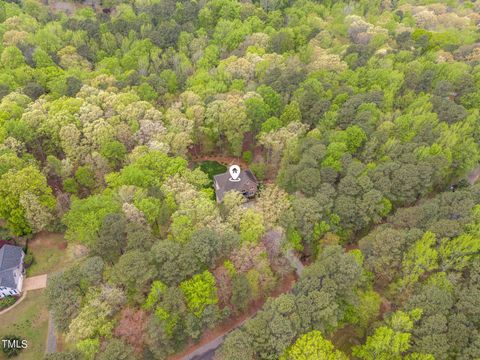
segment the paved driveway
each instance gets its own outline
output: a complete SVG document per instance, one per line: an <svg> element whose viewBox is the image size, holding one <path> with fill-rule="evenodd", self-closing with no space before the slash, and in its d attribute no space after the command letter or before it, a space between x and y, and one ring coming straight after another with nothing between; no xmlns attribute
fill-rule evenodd
<svg viewBox="0 0 480 360"><path fill-rule="evenodd" d="M24 279L23 289L22 290L23 292L32 290L36 290L45 288L47 285L47 274L43 274L38 276L30 277Z"/></svg>
<svg viewBox="0 0 480 360"><path fill-rule="evenodd" d="M57 341L54 324L52 315L50 312L49 319L48 334L47 338L46 349L45 353L47 354L51 353L55 353L57 348Z"/></svg>

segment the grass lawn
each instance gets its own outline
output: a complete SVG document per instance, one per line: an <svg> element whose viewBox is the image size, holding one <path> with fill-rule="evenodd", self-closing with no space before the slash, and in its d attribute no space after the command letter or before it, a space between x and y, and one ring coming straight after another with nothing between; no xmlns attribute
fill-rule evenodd
<svg viewBox="0 0 480 360"><path fill-rule="evenodd" d="M33 253L34 258L34 262L27 270L27 275L29 277L57 271L64 267L64 266L68 260L66 249L66 242L62 234L42 232L36 235L29 243L28 247L29 251Z"/></svg>
<svg viewBox="0 0 480 360"><path fill-rule="evenodd" d="M12 310L0 316L0 338L6 335L16 335L28 341L28 348L23 350L18 356L13 359L22 360L37 360L42 359L44 354L48 327L48 312L46 304L46 299L44 294L44 290L37 290L33 291L29 291L26 298ZM0 360L7 359L5 355L0 350Z"/></svg>
<svg viewBox="0 0 480 360"><path fill-rule="evenodd" d="M226 172L227 168L227 167L215 161L204 161L199 164L200 169L205 173L207 174L213 185L213 176L222 173Z"/></svg>

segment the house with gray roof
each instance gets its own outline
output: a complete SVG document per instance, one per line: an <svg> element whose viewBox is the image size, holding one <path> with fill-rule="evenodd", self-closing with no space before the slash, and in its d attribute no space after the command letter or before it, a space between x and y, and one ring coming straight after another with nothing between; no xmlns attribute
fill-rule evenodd
<svg viewBox="0 0 480 360"><path fill-rule="evenodd" d="M243 194L247 198L253 198L258 190L258 182L256 178L250 170L241 171L241 172L237 179L233 179L228 171L224 173L220 174L214 176L214 187L216 195L216 199L218 203L222 202L225 195L228 191L237 191Z"/></svg>
<svg viewBox="0 0 480 360"><path fill-rule="evenodd" d="M24 261L25 253L21 247L20 247L7 244L0 247L0 298L7 296L13 296L21 294L24 276Z"/></svg>

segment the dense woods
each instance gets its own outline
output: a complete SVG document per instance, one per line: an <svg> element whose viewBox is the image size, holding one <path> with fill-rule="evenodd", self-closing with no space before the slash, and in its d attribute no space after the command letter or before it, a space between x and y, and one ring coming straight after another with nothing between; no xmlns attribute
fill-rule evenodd
<svg viewBox="0 0 480 360"><path fill-rule="evenodd" d="M64 352L47 355L47 359L110 360L165 359L199 340L203 334L265 302L256 315L229 334L215 355L217 360L286 360L342 359L474 360L480 357L480 188L471 174L480 161L480 5L475 2L396 0L371 1L105 0L92 6L79 1L68 4L71 11L62 12L34 0L0 0L0 217L10 237L25 237L43 230L63 232L77 256L68 269L50 276L46 296L58 331L64 335ZM247 164L261 182L259 194L249 203L240 193L228 192L221 204L216 203L211 178L192 160L208 154L236 158ZM288 253L308 263L291 290L275 297L269 296L288 282L294 272Z"/></svg>

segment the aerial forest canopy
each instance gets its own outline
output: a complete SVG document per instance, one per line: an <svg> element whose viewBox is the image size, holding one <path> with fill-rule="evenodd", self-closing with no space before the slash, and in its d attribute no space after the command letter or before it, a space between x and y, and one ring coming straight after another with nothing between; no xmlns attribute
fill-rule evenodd
<svg viewBox="0 0 480 360"><path fill-rule="evenodd" d="M95 360L166 359L202 339L203 334L257 309L257 313L229 334L215 355L216 360L314 360L318 359L411 360L480 359L480 185L474 185L480 171L480 6L478 2L395 0L370 1L272 0L114 0L69 2L26 0L0 0L0 215L2 232L16 239L44 231L63 232L76 256L67 269L50 276L46 293L57 331L64 335L64 353L47 355L46 359ZM261 183L256 199L248 201L239 193L230 192L217 204L211 177L198 166L198 160L217 156L245 163ZM294 276L294 257L307 265Z"/></svg>

